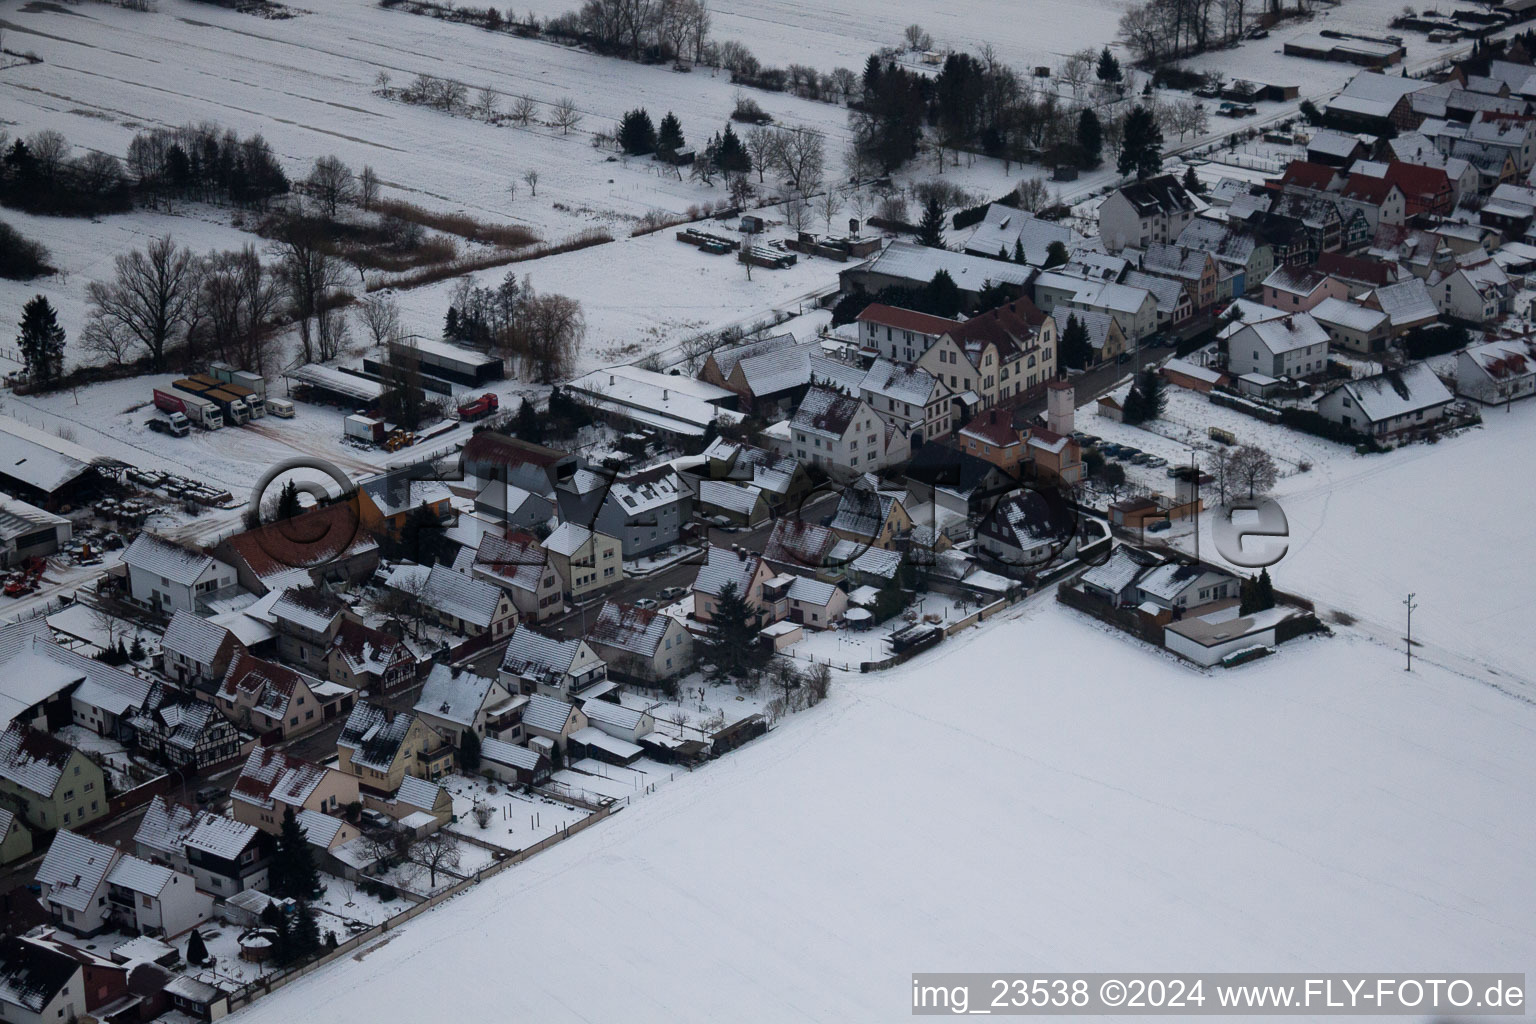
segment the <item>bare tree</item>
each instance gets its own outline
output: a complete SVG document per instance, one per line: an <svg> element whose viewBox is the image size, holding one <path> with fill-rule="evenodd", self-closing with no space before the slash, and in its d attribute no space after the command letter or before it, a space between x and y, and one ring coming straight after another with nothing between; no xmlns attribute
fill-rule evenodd
<svg viewBox="0 0 1536 1024"><path fill-rule="evenodd" d="M510 112L510 116L515 123L521 126L527 126L534 120L537 113L537 104L532 97L525 94L520 96L513 102Z"/></svg>
<svg viewBox="0 0 1536 1024"><path fill-rule="evenodd" d="M818 130L802 128L779 133L780 141L775 154L779 171L785 182L792 190L804 194L814 192L821 184L824 166L825 149L823 133Z"/></svg>
<svg viewBox="0 0 1536 1024"><path fill-rule="evenodd" d="M933 43L931 35L922 29L921 25L913 23L907 26L904 32L904 40L907 45L908 49L924 51L932 49Z"/></svg>
<svg viewBox="0 0 1536 1024"><path fill-rule="evenodd" d="M1075 98L1079 98L1093 77L1096 65L1096 54L1090 49L1084 49L1071 54L1064 58L1058 72L1059 77L1069 85Z"/></svg>
<svg viewBox="0 0 1536 1024"><path fill-rule="evenodd" d="M299 327L300 339L306 361L328 358L319 354L331 348L336 342L332 294L341 287L343 268L325 249L327 235L322 225L305 218L292 218L279 227L273 251L279 261L280 275L290 306L290 312Z"/></svg>
<svg viewBox="0 0 1536 1024"><path fill-rule="evenodd" d="M400 337L401 327L398 303L393 296L385 293L373 293L364 298L358 305L358 317L375 345L382 348L386 343L396 340Z"/></svg>
<svg viewBox="0 0 1536 1024"><path fill-rule="evenodd" d="M538 170L530 169L524 172L522 180L529 186L531 197L536 197L537 193L536 191L539 178Z"/></svg>
<svg viewBox="0 0 1536 1024"><path fill-rule="evenodd" d="M364 210L371 210L379 198L380 183L376 173L371 166L365 165L358 177L358 201Z"/></svg>
<svg viewBox="0 0 1536 1024"><path fill-rule="evenodd" d="M374 82L375 92L381 95L388 96L390 92L391 77L388 71L382 70L377 73Z"/></svg>
<svg viewBox="0 0 1536 1024"><path fill-rule="evenodd" d="M50 180L56 177L68 159L71 148L64 136L56 130L44 130L33 133L26 138L25 144L37 170L42 176Z"/></svg>
<svg viewBox="0 0 1536 1024"><path fill-rule="evenodd" d="M811 213L811 206L801 195L795 195L784 205L786 221L792 230L798 233L804 231L810 221Z"/></svg>
<svg viewBox="0 0 1536 1024"><path fill-rule="evenodd" d="M457 840L447 833L438 832L419 840L412 844L406 854L406 861L429 870L429 887L436 888L436 875L440 872L450 872L460 865L460 853Z"/></svg>
<svg viewBox="0 0 1536 1024"><path fill-rule="evenodd" d="M824 219L825 230L830 234L832 230L832 222L842 206L842 202L834 188L828 186L817 201L817 209Z"/></svg>
<svg viewBox="0 0 1536 1024"><path fill-rule="evenodd" d="M481 117L490 120L497 114L499 105L499 97L496 91L489 86L485 86L477 93L476 108Z"/></svg>
<svg viewBox="0 0 1536 1024"><path fill-rule="evenodd" d="M727 175L727 189L732 207L739 209L745 208L755 196L755 189L746 174L737 174Z"/></svg>
<svg viewBox="0 0 1536 1024"><path fill-rule="evenodd" d="M272 275L268 273L254 247L248 244L244 249L210 254L203 262L197 299L198 322L206 332L209 347L228 363L263 373L273 324L278 314L279 296Z"/></svg>
<svg viewBox="0 0 1536 1024"><path fill-rule="evenodd" d="M563 97L552 109L552 124L561 129L563 135L567 134L581 122L582 116L578 111L574 100L569 97Z"/></svg>
<svg viewBox="0 0 1536 1024"><path fill-rule="evenodd" d="M91 282L86 289L90 305L88 337L100 339L98 351L119 352L125 340L132 337L148 351L154 370L163 369L166 348L176 330L184 326L197 286L197 264L189 250L176 247L170 235L152 240L143 252L137 250L115 257L115 278L109 282Z"/></svg>
<svg viewBox="0 0 1536 1024"><path fill-rule="evenodd" d="M354 201L358 194L356 178L348 166L334 156L325 156L316 160L306 180L306 185L311 194L322 207L328 216L334 218L341 203Z"/></svg>
<svg viewBox="0 0 1536 1024"><path fill-rule="evenodd" d="M748 129L745 135L744 146L754 168L759 174L759 183L764 183L766 170L775 165L777 152L780 145L779 131L765 126L757 125Z"/></svg>
<svg viewBox="0 0 1536 1024"><path fill-rule="evenodd" d="M1229 458L1229 470L1236 484L1246 486L1249 498L1255 498L1268 492L1274 485L1278 476L1276 465L1268 452L1256 446L1246 445L1237 449Z"/></svg>

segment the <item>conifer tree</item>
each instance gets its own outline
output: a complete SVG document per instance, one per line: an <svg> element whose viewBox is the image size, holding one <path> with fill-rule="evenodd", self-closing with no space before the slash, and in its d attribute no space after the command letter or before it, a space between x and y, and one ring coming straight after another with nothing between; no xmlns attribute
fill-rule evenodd
<svg viewBox="0 0 1536 1024"><path fill-rule="evenodd" d="M29 377L34 383L47 384L58 378L62 371L65 331L59 326L55 310L45 296L39 294L24 304L17 337L17 344Z"/></svg>

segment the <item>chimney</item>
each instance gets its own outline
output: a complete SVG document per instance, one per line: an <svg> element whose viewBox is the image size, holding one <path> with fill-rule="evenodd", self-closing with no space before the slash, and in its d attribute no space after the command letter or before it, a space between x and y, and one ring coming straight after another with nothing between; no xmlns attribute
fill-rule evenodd
<svg viewBox="0 0 1536 1024"><path fill-rule="evenodd" d="M611 387L615 384L615 375L610 374L610 378L609 381Z"/></svg>
<svg viewBox="0 0 1536 1024"><path fill-rule="evenodd" d="M669 400L669 390L664 388L662 394L662 401L665 402Z"/></svg>

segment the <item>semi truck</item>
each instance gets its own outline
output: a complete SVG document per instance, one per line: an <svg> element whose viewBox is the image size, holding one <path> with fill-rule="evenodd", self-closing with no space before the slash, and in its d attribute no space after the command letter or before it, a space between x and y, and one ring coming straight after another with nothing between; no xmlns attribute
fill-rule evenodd
<svg viewBox="0 0 1536 1024"><path fill-rule="evenodd" d="M252 419L264 418L268 411L265 401L265 381L260 375L241 370L235 370L223 363L215 363L210 366L211 375L218 383L221 389L234 395L242 400L248 408Z"/></svg>
<svg viewBox="0 0 1536 1024"><path fill-rule="evenodd" d="M237 396L223 389L220 384L205 375L195 374L172 383L176 389L213 402L222 410L225 422L233 424L244 424L251 419L249 407Z"/></svg>
<svg viewBox="0 0 1536 1024"><path fill-rule="evenodd" d="M192 393L179 394L155 388L153 394L154 405L172 417L181 416L185 420L209 430L219 429L224 425L222 410L212 401Z"/></svg>
<svg viewBox="0 0 1536 1024"><path fill-rule="evenodd" d="M344 432L347 437L372 443L380 443L385 439L386 433L385 424L383 420L358 414L346 416L344 423Z"/></svg>

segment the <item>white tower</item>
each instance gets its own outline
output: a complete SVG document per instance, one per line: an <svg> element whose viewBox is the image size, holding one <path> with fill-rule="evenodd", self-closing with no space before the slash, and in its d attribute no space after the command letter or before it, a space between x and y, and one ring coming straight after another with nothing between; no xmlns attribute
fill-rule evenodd
<svg viewBox="0 0 1536 1024"><path fill-rule="evenodd" d="M1057 379L1049 382L1048 389L1047 428L1058 435L1070 435L1074 430L1075 398L1075 389L1070 381Z"/></svg>

